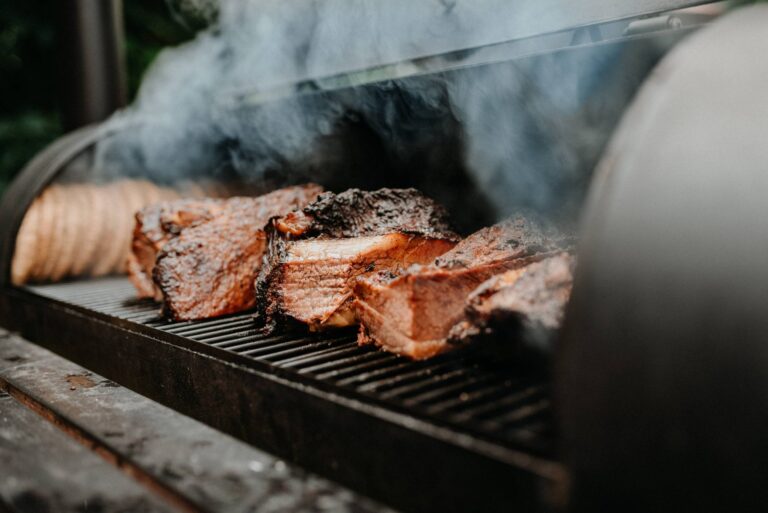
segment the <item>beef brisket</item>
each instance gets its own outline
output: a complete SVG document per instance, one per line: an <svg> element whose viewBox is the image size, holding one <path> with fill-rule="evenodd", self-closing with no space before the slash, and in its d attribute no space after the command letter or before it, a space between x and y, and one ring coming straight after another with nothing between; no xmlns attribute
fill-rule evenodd
<svg viewBox="0 0 768 513"><path fill-rule="evenodd" d="M368 192L352 189L339 194L325 193L307 207L275 220L269 228L270 243L257 287L264 318L269 327L281 320L292 319L315 329L347 326L357 322L351 304L352 287L357 278L373 273L399 273L412 264L427 264L454 246L458 238L449 227L446 210L414 189L384 189Z"/></svg>
<svg viewBox="0 0 768 513"><path fill-rule="evenodd" d="M322 190L318 185L309 184L281 189L255 198L237 197L218 202L195 205L166 211L165 223L151 224L142 232L148 240L159 241L160 246L152 273L154 283L162 296L165 312L176 320L187 320L213 317L244 310L253 307L255 300L253 282L259 271L266 244L265 226L272 218L301 207L314 200Z"/></svg>
<svg viewBox="0 0 768 513"><path fill-rule="evenodd" d="M451 342L462 343L476 339L493 340L497 342L498 352L517 353L528 350L543 354L550 352L552 336L560 327L572 287L575 258L567 253L562 253L520 269L495 276L484 283L469 296L466 309L466 319L454 326L450 334Z"/></svg>
<svg viewBox="0 0 768 513"><path fill-rule="evenodd" d="M417 359L427 358L451 348L447 338L451 327L464 319L466 301L469 294L483 282L496 274L520 268L562 250L571 240L522 216L518 216L488 228L482 229L459 243L455 248L441 256L428 266L416 266L399 276L372 275L357 281L355 288L355 308L361 323L359 339L360 344L373 342L385 349Z"/></svg>
<svg viewBox="0 0 768 513"><path fill-rule="evenodd" d="M145 207L135 214L135 225L131 247L131 252L128 257L127 266L129 277L136 288L140 298L153 298L159 301L163 296L152 280L153 271L158 253L169 240L179 235L184 228L208 221L224 207L226 200L207 198L205 199L185 199L155 204Z"/></svg>

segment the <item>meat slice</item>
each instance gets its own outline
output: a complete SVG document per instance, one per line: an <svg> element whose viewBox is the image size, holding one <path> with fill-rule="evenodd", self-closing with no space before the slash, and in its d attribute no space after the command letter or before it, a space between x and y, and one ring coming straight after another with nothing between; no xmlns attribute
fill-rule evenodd
<svg viewBox="0 0 768 513"><path fill-rule="evenodd" d="M152 274L155 285L162 295L165 313L177 320L186 320L208 318L244 310L254 306L255 298L253 283L259 271L266 244L265 227L272 218L301 207L314 200L322 190L318 185L310 184L282 189L255 198L237 197L210 204L200 205L200 210L184 208L169 212L167 216L173 222L147 227L148 235L161 243Z"/></svg>
<svg viewBox="0 0 768 513"><path fill-rule="evenodd" d="M451 342L464 343L476 339L497 341L495 353L517 354L521 351L531 351L537 354L546 354L550 351L552 338L561 325L572 287L575 258L567 253L562 253L518 270L510 271L494 277L484 283L469 295L466 310L466 319L453 327L450 334Z"/></svg>
<svg viewBox="0 0 768 513"><path fill-rule="evenodd" d="M126 259L129 253L135 212L144 206L161 201L177 200L182 195L193 195L200 192L179 184L173 188L159 186L145 180L121 179L102 184L68 183L49 185L33 202L25 214L17 235L11 271L12 282L16 285L34 282L54 282L73 277L95 277L124 272Z"/></svg>
<svg viewBox="0 0 768 513"><path fill-rule="evenodd" d="M354 291L356 296L355 309L361 324L358 340L360 344L374 343L387 350L417 359L428 358L451 348L447 340L451 328L464 319L466 301L471 292L486 280L495 275L522 267L559 251L570 244L570 239L522 216L518 216L474 233L428 266L414 267L399 276L373 275L357 281Z"/></svg>
<svg viewBox="0 0 768 513"><path fill-rule="evenodd" d="M134 215L136 220L130 254L127 260L129 278L136 288L140 298L152 298L162 300L162 292L155 286L152 277L158 253L169 240L179 235L182 229L208 221L224 208L227 200L208 198L204 199L185 199L155 204L143 208Z"/></svg>
<svg viewBox="0 0 768 513"><path fill-rule="evenodd" d="M339 194L326 193L305 208L274 220L270 228L270 246L256 287L264 309L263 314L267 326L274 327L278 322L289 319L308 325L312 330L353 325L356 320L351 304L352 288L357 278L373 273L399 273L411 265L428 263L454 246L458 238L450 228L445 210L435 202L414 189L384 189L366 192L352 189Z"/></svg>

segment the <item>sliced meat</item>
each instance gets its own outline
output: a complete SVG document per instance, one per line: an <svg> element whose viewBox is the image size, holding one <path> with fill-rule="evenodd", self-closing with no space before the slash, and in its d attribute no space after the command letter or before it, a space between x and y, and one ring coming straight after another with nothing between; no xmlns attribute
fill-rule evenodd
<svg viewBox="0 0 768 513"><path fill-rule="evenodd" d="M176 215L168 214L169 223L152 232L157 240L166 239L158 253L152 274L155 285L162 295L165 312L174 319L185 320L208 318L241 311L253 307L255 302L253 283L260 269L266 243L264 228L270 219L302 207L315 199L322 190L318 185L311 184L281 189L255 198L231 198L220 203L206 213L205 206L200 210L178 210Z"/></svg>
<svg viewBox="0 0 768 513"><path fill-rule="evenodd" d="M399 273L411 265L427 263L454 247L458 238L449 227L446 210L414 189L384 189L368 192L352 189L339 194L326 193L305 208L275 220L270 228L270 245L261 274L257 282L257 289L264 309L262 313L268 326L273 326L281 320L291 319L306 324L313 330L352 325L356 320L351 304L352 287L357 278L373 273Z"/></svg>
<svg viewBox="0 0 768 513"><path fill-rule="evenodd" d="M143 180L119 180L99 185L74 183L54 184L46 188L31 204L24 217L17 236L11 271L12 282L17 285L32 282L58 281L69 277L99 276L124 272L127 255L130 251L131 231L136 210L152 202L177 199L182 194L181 190L158 186Z"/></svg>
<svg viewBox="0 0 768 513"><path fill-rule="evenodd" d="M450 336L451 342L462 343L477 339L492 340L498 342L499 352L517 353L521 351L530 350L543 355L550 351L553 335L560 328L572 287L575 258L567 253L557 255L529 265L519 270L511 271L494 277L485 282L469 296L466 309L466 319L452 328Z"/></svg>
<svg viewBox="0 0 768 513"><path fill-rule="evenodd" d="M179 235L182 229L211 220L226 205L226 200L209 198L205 199L185 199L155 204L145 207L135 214L136 221L131 248L127 263L129 278L136 288L140 298L149 298L162 299L162 293L154 284L152 277L158 253L169 240Z"/></svg>
<svg viewBox="0 0 768 513"><path fill-rule="evenodd" d="M308 325L312 330L353 325L356 321L351 305L351 293L356 278L383 268L392 273L399 273L412 264L429 262L450 249L456 243L449 239L435 239L400 233L339 239L315 239L295 241L285 244L279 264L271 276L266 301L271 319L286 316Z"/></svg>
<svg viewBox="0 0 768 513"><path fill-rule="evenodd" d="M560 251L571 243L570 239L520 215L491 227L480 230L458 244L455 248L436 259L431 265L414 267L399 276L374 275L357 280L355 288L355 310L361 323L359 339L360 344L375 343L387 350L417 359L429 358L452 347L447 340L450 329L464 318L466 301L471 292L490 277L511 270L517 269Z"/></svg>

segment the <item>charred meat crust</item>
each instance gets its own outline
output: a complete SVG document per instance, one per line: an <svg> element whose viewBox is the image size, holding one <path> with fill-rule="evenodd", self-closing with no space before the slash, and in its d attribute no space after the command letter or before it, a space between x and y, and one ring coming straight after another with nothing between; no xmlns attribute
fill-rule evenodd
<svg viewBox="0 0 768 513"><path fill-rule="evenodd" d="M154 204L143 208L135 214L135 224L131 246L131 252L128 257L127 266L129 278L136 288L140 298L152 298L162 300L162 292L155 286L152 276L158 253L167 242L181 233L182 229L208 221L222 208L225 200L206 198L208 199L182 199Z"/></svg>
<svg viewBox="0 0 768 513"><path fill-rule="evenodd" d="M450 225L447 211L439 204L415 189L392 189L385 188L374 191L362 191L358 189L350 189L338 194L328 192L320 195L317 200L299 211L288 215L276 223L278 230L295 238L325 237L330 238L345 238L380 235L396 232L434 238L458 240L457 236Z"/></svg>
<svg viewBox="0 0 768 513"><path fill-rule="evenodd" d="M282 282L283 267L279 264L286 259L288 241L280 235L275 226L277 220L273 219L265 229L267 240L267 246L262 261L262 266L255 282L255 293L257 309L256 317L263 322L265 332L273 332L277 327L279 319L286 319L282 308L281 291L278 287L270 287L271 284Z"/></svg>
<svg viewBox="0 0 768 513"><path fill-rule="evenodd" d="M210 222L185 232L179 237L169 242L161 252L154 270L154 280L163 293L163 309L165 314L177 320L208 318L252 308L254 301L252 287L253 276L261 261L265 242L264 236L253 229L251 225L234 226L218 222Z"/></svg>
<svg viewBox="0 0 768 513"><path fill-rule="evenodd" d="M489 227L481 229L460 242L454 249L437 258L435 262L435 268L447 270L471 268L486 264L565 250L573 245L575 238L564 234L552 227L525 216L516 215Z"/></svg>
<svg viewBox="0 0 768 513"><path fill-rule="evenodd" d="M450 343L461 344L476 340L495 343L493 352L518 354L527 350L542 354L550 353L552 336L561 326L565 308L571 293L575 263L575 257L567 253L560 253L530 265L517 272L507 272L489 279L470 294L467 303L465 320L455 325L450 334Z"/></svg>
<svg viewBox="0 0 768 513"><path fill-rule="evenodd" d="M267 242L264 227L271 218L301 207L315 199L322 189L313 183L308 185L284 188L256 198L231 198L225 201L221 209L209 220L181 230L180 234L166 243L158 254L153 273L154 282L162 292L165 313L178 320L207 318L245 310L254 306L255 298L253 287L254 279L259 271Z"/></svg>

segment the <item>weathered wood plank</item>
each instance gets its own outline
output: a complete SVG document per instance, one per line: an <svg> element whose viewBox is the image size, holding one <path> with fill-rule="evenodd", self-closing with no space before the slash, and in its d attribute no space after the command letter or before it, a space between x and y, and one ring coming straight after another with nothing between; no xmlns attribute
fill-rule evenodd
<svg viewBox="0 0 768 513"><path fill-rule="evenodd" d="M0 387L4 386L27 403L134 476L171 497L182 498L190 509L227 512L260 511L384 511L383 507L328 481L304 472L233 438L162 406L14 335L0 341ZM269 415L269 412L248 412L253 415Z"/></svg>
<svg viewBox="0 0 768 513"><path fill-rule="evenodd" d="M72 512L168 512L173 510L134 481L98 456L60 431L4 392L0 392L0 502L6 510L19 513Z"/></svg>

